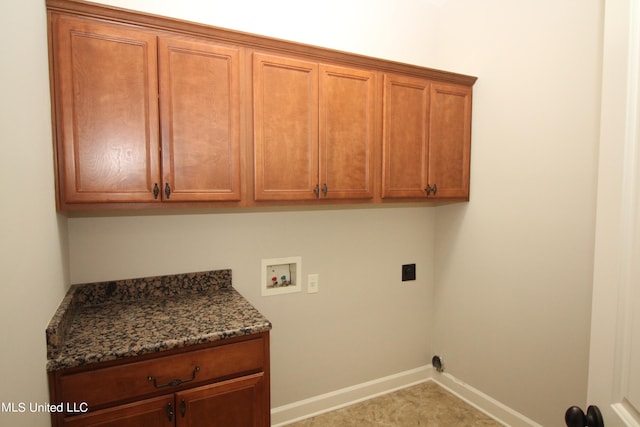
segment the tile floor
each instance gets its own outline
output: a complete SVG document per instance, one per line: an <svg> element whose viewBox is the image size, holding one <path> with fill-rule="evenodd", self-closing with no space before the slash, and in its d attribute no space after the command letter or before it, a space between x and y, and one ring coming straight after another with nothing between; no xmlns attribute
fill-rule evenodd
<svg viewBox="0 0 640 427"><path fill-rule="evenodd" d="M378 397L341 409L288 425L287 427L381 427L412 427L416 426L443 427L498 427L502 425L458 398L441 387L433 381L429 381L417 385Z"/></svg>

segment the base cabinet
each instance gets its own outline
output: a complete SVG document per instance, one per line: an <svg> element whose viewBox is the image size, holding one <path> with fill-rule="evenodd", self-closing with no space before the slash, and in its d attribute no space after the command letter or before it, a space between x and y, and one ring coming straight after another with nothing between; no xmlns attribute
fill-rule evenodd
<svg viewBox="0 0 640 427"><path fill-rule="evenodd" d="M260 373L223 382L199 387L174 394L123 405L65 419L63 425L69 427L124 427L157 426L198 427L231 426L265 427L265 420L261 413L260 402L264 401L264 375Z"/></svg>
<svg viewBox="0 0 640 427"><path fill-rule="evenodd" d="M211 345L199 346L194 350L182 350L163 356L131 357L127 361L99 363L92 367L80 367L51 372L49 376L52 403L67 408L78 408L78 411L52 413L52 427L88 427L92 426L111 427L209 427L222 426L265 427L270 425L269 337L268 332L241 338L230 339Z"/></svg>

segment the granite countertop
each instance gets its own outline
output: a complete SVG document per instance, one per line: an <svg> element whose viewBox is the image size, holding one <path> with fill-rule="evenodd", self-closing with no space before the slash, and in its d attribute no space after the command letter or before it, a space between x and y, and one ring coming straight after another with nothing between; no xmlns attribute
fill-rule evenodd
<svg viewBox="0 0 640 427"><path fill-rule="evenodd" d="M231 270L212 271L77 285L70 288L47 327L47 370L51 371L156 352L240 336L264 332L271 329L271 323L231 286Z"/></svg>

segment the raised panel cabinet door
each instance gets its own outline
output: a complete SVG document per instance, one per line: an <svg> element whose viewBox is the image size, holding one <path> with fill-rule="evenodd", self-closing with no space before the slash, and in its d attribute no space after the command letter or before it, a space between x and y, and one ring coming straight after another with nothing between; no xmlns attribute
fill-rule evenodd
<svg viewBox="0 0 640 427"><path fill-rule="evenodd" d="M61 424L65 427L170 427L175 425L176 413L173 394L169 395L145 400L88 413L76 416L65 418Z"/></svg>
<svg viewBox="0 0 640 427"><path fill-rule="evenodd" d="M373 198L373 153L374 149L375 73L363 70L325 65L320 64L320 72L319 149L321 198Z"/></svg>
<svg viewBox="0 0 640 427"><path fill-rule="evenodd" d="M311 62L259 53L254 53L253 65L254 139L254 154L255 200L304 200L317 198L314 190L318 184L318 65Z"/></svg>
<svg viewBox="0 0 640 427"><path fill-rule="evenodd" d="M57 153L60 197L60 203L145 202L159 200L154 194L154 189L159 182L158 109L157 92L157 40L154 34L124 26L51 14L55 97Z"/></svg>
<svg viewBox="0 0 640 427"><path fill-rule="evenodd" d="M217 45L209 41L177 37L164 36L159 39L160 102L163 170L162 196L164 201L197 201L240 200L240 98L239 49Z"/></svg>
<svg viewBox="0 0 640 427"><path fill-rule="evenodd" d="M429 152L429 185L438 189L430 194L429 198L445 199L449 198L468 199L469 195L471 122L471 103L472 93L470 87L449 84L433 83L431 87L431 94Z"/></svg>
<svg viewBox="0 0 640 427"><path fill-rule="evenodd" d="M430 81L426 80L396 75L385 74L384 79L383 112L383 155L382 178L382 198L425 198L428 174L429 112Z"/></svg>
<svg viewBox="0 0 640 427"><path fill-rule="evenodd" d="M220 426L265 427L269 425L270 418L268 402L265 398L263 373L255 374L208 385L176 393L176 403L178 411L176 427L213 427Z"/></svg>

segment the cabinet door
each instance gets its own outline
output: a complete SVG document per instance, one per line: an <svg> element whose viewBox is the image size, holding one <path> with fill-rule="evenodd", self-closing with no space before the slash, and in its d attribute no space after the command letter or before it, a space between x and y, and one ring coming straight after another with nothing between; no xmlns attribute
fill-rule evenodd
<svg viewBox="0 0 640 427"><path fill-rule="evenodd" d="M155 34L124 26L52 14L52 40L57 138L57 151L60 203L107 202L143 202L154 201L154 188L159 181L158 115L157 96L157 44Z"/></svg>
<svg viewBox="0 0 640 427"><path fill-rule="evenodd" d="M318 64L292 59L258 53L254 53L253 70L255 193L255 200L295 200L316 199L314 190L318 182Z"/></svg>
<svg viewBox="0 0 640 427"><path fill-rule="evenodd" d="M322 198L373 198L373 162L375 91L375 74L369 71L324 65L320 65L320 117L319 130L320 182Z"/></svg>
<svg viewBox="0 0 640 427"><path fill-rule="evenodd" d="M425 198L428 179L429 108L430 82L426 80L386 74L384 78L383 135L383 145L382 198Z"/></svg>
<svg viewBox="0 0 640 427"><path fill-rule="evenodd" d="M264 373L260 373L196 388L176 393L176 403L178 410L177 427L209 427L221 426L267 427L270 419L268 402L265 398L264 385Z"/></svg>
<svg viewBox="0 0 640 427"><path fill-rule="evenodd" d="M145 400L76 416L65 418L61 424L66 427L160 427L165 426L169 427L174 426L176 415L173 395L169 395Z"/></svg>
<svg viewBox="0 0 640 427"><path fill-rule="evenodd" d="M207 41L175 37L161 37L159 41L160 89L160 109L161 113L163 174L162 195L164 201L207 201L240 199L240 108L239 53L237 49L220 46Z"/></svg>
<svg viewBox="0 0 640 427"><path fill-rule="evenodd" d="M440 199L452 198L463 199L468 199L469 195L470 150L471 128L471 88L449 84L433 83L431 87L430 131L429 144L429 185L438 189L430 197Z"/></svg>

